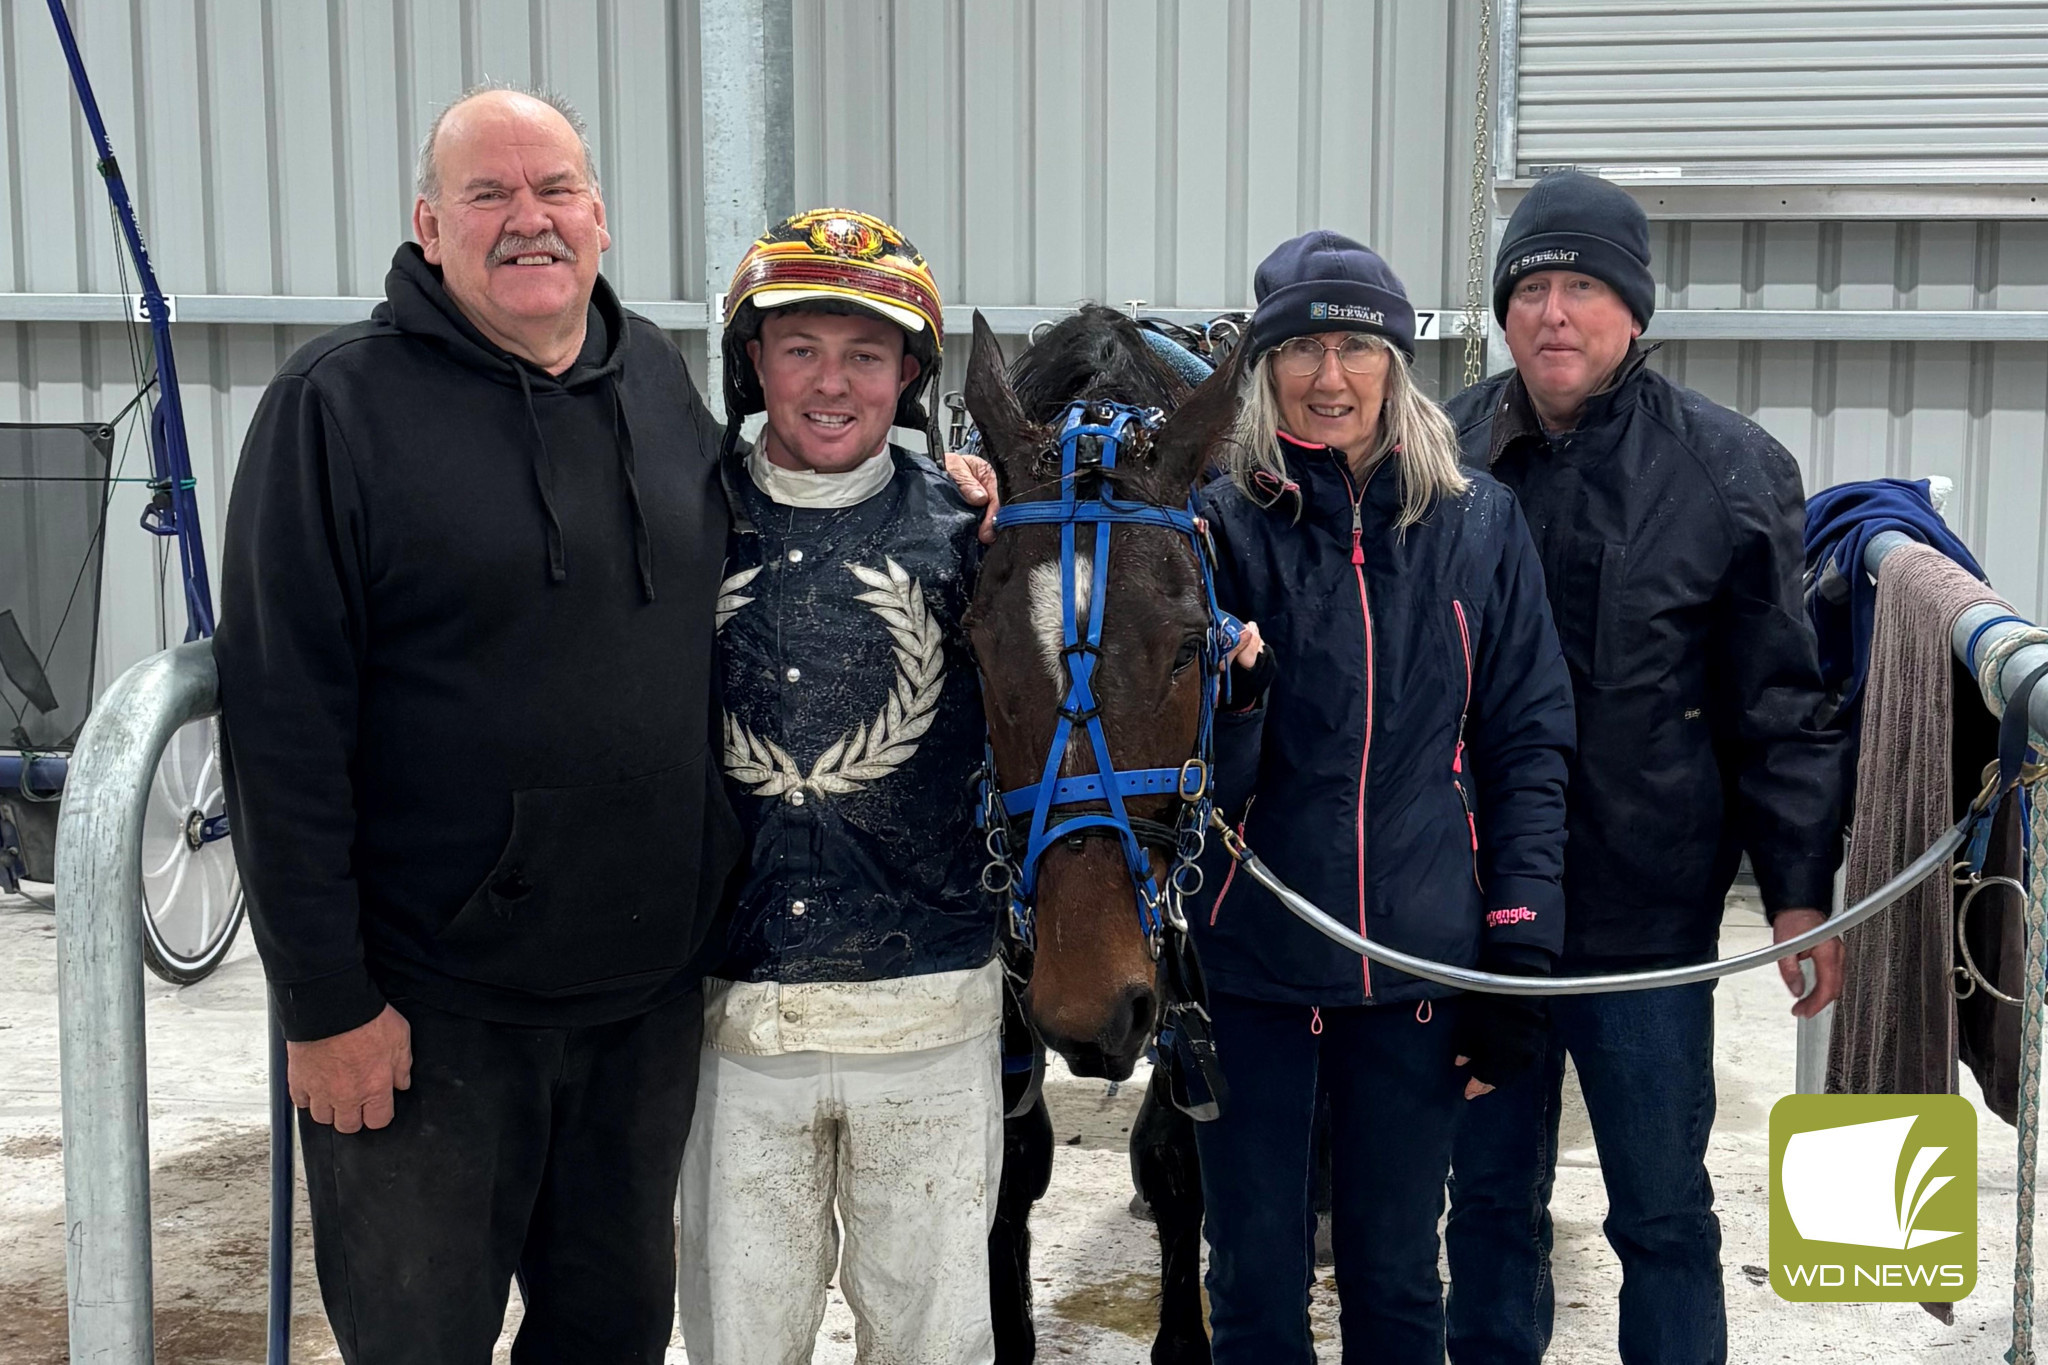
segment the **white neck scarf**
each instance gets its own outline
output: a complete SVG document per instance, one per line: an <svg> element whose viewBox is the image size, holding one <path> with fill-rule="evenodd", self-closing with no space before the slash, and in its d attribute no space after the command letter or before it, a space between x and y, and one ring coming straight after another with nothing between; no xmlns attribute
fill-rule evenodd
<svg viewBox="0 0 2048 1365"><path fill-rule="evenodd" d="M790 470L767 461L761 449L767 439L765 431L748 458L748 470L756 486L773 501L782 505L817 508L841 508L859 504L879 492L893 478L894 466L886 444L874 455L848 471L827 474L809 470Z"/></svg>

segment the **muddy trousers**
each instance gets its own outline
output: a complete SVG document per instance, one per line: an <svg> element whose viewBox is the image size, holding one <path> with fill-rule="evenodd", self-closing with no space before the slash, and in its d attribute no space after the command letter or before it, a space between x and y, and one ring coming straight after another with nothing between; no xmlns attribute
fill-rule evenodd
<svg viewBox="0 0 2048 1365"><path fill-rule="evenodd" d="M682 1322L690 1365L799 1365L810 1360L835 1268L856 1321L856 1348L862 1365L981 1365L994 1359L987 1247L1001 1172L1003 1142L998 1034L993 1031L967 1042L895 1055L806 1051L759 1057L705 1048L697 1112L683 1171Z"/></svg>
<svg viewBox="0 0 2048 1365"><path fill-rule="evenodd" d="M392 1002L411 1026L412 1087L396 1095L396 1118L386 1129L344 1134L299 1115L318 1275L329 1319L347 1365L488 1365L517 1272L526 1309L511 1355L516 1365L659 1365L672 1332L674 1272L674 1193L695 1092L702 1025L702 998L696 991L646 1014L612 1024L571 1028L518 1027L453 1016L405 1000Z"/></svg>
<svg viewBox="0 0 2048 1365"><path fill-rule="evenodd" d="M1215 1365L1314 1365L1308 1306L1313 1264L1316 1111L1318 1094L1328 1098L1332 1172L1332 1227L1341 1315L1342 1358L1353 1365L1439 1365L1443 1358L1443 1316L1437 1226L1466 1073L1454 1065L1453 1023L1459 1001L1328 1008L1259 1001L1212 992L1210 1006L1216 1043L1231 1094L1218 1120L1195 1124L1205 1206L1212 1349Z"/></svg>

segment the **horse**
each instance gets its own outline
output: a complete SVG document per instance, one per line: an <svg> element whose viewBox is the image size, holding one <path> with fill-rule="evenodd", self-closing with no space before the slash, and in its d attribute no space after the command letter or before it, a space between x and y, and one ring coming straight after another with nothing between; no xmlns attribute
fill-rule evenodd
<svg viewBox="0 0 2048 1365"><path fill-rule="evenodd" d="M1239 365L1230 362L1194 389L1157 356L1129 317L1091 305L1055 325L1010 367L978 313L965 396L1006 508L1059 497L1059 463L1046 463L1062 416L1077 399L1168 413L1103 476L1118 501L1180 510L1236 417ZM1098 826L1047 848L1035 872L1035 942L1025 1000L1030 1022L1077 1076L1129 1077L1161 1021L1160 936L1145 929L1123 843ZM1076 602L1079 613L1102 612L1091 683L1114 768L1183 771L1199 753L1215 651L1204 648L1214 624L1203 566L1189 536L1167 526L1120 524L1111 527L1108 583L1099 603ZM979 660L995 775L1043 773L1067 693L1072 647L1063 648L1059 530L1050 524L1026 524L1000 532L984 561L965 625ZM1198 1288L1202 1201L1192 1122L1173 1101L1160 1066L1132 1134L1133 1176L1158 1228L1162 1257L1161 1323L1150 1354L1155 1365L1206 1365L1210 1356ZM1031 1359L1028 1209L1050 1176L1051 1132L1041 1101L1006 1121L1006 1158L991 1249L992 1303L1003 1365ZM1154 885L1165 887L1174 873L1171 835L1186 791L1130 796L1131 825L1148 833L1143 852ZM1067 777L1096 771L1090 746L1075 735L1057 771Z"/></svg>

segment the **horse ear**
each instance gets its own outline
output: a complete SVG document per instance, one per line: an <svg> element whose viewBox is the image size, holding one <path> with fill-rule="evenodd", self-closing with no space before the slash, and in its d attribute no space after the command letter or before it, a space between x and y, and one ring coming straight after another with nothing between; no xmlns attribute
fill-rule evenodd
<svg viewBox="0 0 2048 1365"><path fill-rule="evenodd" d="M965 400L981 437L984 451L996 468L1007 498L1013 483L1009 470L1014 460L1033 453L1023 449L1028 422L1008 378L1007 366L1001 347L979 309L973 315L972 343L964 391Z"/></svg>
<svg viewBox="0 0 2048 1365"><path fill-rule="evenodd" d="M1234 347L1228 360L1208 377L1172 412L1155 438L1155 468L1163 496L1175 500L1197 485L1219 444L1227 437L1239 414L1244 367L1244 346Z"/></svg>

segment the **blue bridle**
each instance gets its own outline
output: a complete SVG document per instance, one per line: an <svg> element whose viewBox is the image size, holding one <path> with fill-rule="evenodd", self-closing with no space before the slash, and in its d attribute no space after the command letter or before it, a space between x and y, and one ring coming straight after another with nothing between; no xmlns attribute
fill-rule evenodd
<svg viewBox="0 0 2048 1365"><path fill-rule="evenodd" d="M982 790L982 822L991 859L983 879L991 892L1008 893L1011 932L1025 952L1035 951L1035 894L1039 861L1052 844L1099 829L1111 832L1119 843L1134 891L1141 928L1156 958L1168 928L1185 933L1181 901L1201 888L1199 862L1211 807L1210 774L1215 713L1227 661L1242 633L1242 623L1218 607L1214 589L1211 547L1192 494L1183 508L1117 500L1107 480L1129 440L1147 440L1162 424L1160 411L1083 399L1068 406L1058 435L1061 497L1002 506L994 526L1055 525L1060 531L1062 663L1066 680L1054 731L1039 780L1025 787L1000 788L990 747ZM1095 678L1106 608L1111 531L1115 524L1153 526L1182 534L1196 553L1209 622L1203 645L1199 727L1194 754L1177 768L1117 769L1102 723ZM1132 817L1124 804L1127 797L1166 794L1181 798L1181 815L1172 827ZM1163 891L1150 869L1140 832L1174 846L1174 861ZM1094 759L1093 773L1060 778L1060 768L1076 730L1081 731ZM1077 527L1093 525L1093 549L1085 598L1078 595ZM1022 859L1013 858L1009 846L1012 822L1030 817ZM1062 815L1062 809L1086 803L1107 807ZM1083 599L1091 605L1084 624L1077 605Z"/></svg>

